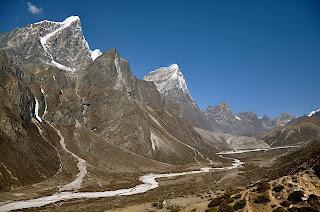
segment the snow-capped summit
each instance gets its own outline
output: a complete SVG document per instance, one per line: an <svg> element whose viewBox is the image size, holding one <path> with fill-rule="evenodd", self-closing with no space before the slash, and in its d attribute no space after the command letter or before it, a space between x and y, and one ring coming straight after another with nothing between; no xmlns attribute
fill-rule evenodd
<svg viewBox="0 0 320 212"><path fill-rule="evenodd" d="M317 113L320 113L320 109L319 109L312 111L306 116L311 117Z"/></svg>
<svg viewBox="0 0 320 212"><path fill-rule="evenodd" d="M145 81L153 81L157 88L157 89L161 95L169 91L174 89L178 89L189 95L189 92L183 75L179 68L178 64L173 64L167 67L162 67L150 72L147 76L143 77Z"/></svg>
<svg viewBox="0 0 320 212"><path fill-rule="evenodd" d="M13 54L10 55L16 55L13 59L18 64L22 63L22 61L26 62L36 62L40 61L44 63L66 71L73 71L84 68L102 54L100 50L97 49L93 51L90 49L88 44L84 37L80 19L78 16L71 16L60 22L44 20L19 29L13 32L8 34L0 40L0 46L5 48Z"/></svg>
<svg viewBox="0 0 320 212"><path fill-rule="evenodd" d="M148 75L144 77L144 81L152 81L155 85L165 103L165 104L169 104L173 103L176 105L180 106L182 116L191 122L193 126L195 126L206 129L210 129L209 124L204 116L201 112L195 101L194 101L189 93L186 83L185 79L178 65L179 64L172 64L167 67L162 67L150 72Z"/></svg>
<svg viewBox="0 0 320 212"><path fill-rule="evenodd" d="M62 25L69 24L75 21L80 21L80 20L79 16L71 16L65 19L65 20L61 22L53 21L45 20L34 23L31 25L34 25L46 23L58 24Z"/></svg>

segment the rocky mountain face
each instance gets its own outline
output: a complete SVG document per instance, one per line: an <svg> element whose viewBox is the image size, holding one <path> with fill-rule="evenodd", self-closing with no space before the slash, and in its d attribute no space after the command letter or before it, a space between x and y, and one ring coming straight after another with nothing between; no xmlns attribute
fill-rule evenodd
<svg viewBox="0 0 320 212"><path fill-rule="evenodd" d="M252 137L241 136L237 136L229 134L215 132L198 128L195 128L196 132L197 131L204 141L213 146L221 151L230 150L252 149L265 148L269 148L270 146L262 140Z"/></svg>
<svg viewBox="0 0 320 212"><path fill-rule="evenodd" d="M51 142L45 141L38 132L37 125L33 124L32 114L34 113L35 103L31 89L20 79L10 73L12 71L20 71L11 66L10 60L4 56L2 51L0 58L0 106L0 174L0 190L5 191L9 190L14 186L22 185L41 181L55 174L59 168L59 158L55 149Z"/></svg>
<svg viewBox="0 0 320 212"><path fill-rule="evenodd" d="M155 85L161 96L164 103L167 107L176 108L181 116L189 121L191 125L201 128L206 129L211 129L210 125L204 116L201 112L198 106L191 96L189 92L183 75L178 65L177 64L173 64L167 67L162 67L150 72L147 76L143 77L145 81L152 81Z"/></svg>
<svg viewBox="0 0 320 212"><path fill-rule="evenodd" d="M282 113L282 114L274 119L273 120L276 124L276 126L283 126L290 122L291 120L295 119L295 116L292 115L288 113Z"/></svg>
<svg viewBox="0 0 320 212"><path fill-rule="evenodd" d="M101 54L100 50L91 51L83 35L80 19L76 16L72 16L61 22L43 21L29 25L25 27L17 29L9 33L4 34L1 38L0 43L0 48L5 49L16 64L30 63L35 62L40 62L54 66L67 71L76 71L74 70L85 68L87 64Z"/></svg>
<svg viewBox="0 0 320 212"><path fill-rule="evenodd" d="M205 115L209 122L213 131L230 134L237 135L250 136L254 136L258 134L269 130L275 127L284 125L293 119L292 115L284 113L274 119L270 119L268 116L258 117L254 112L249 112L233 113L230 108L226 102L222 102L222 103L216 106L210 106L202 113Z"/></svg>
<svg viewBox="0 0 320 212"><path fill-rule="evenodd" d="M209 163L213 151L217 149L203 141L201 137L178 111L168 106L162 99L162 94L153 82L137 79L131 72L128 61L121 57L114 48L102 54L99 50L91 51L83 35L80 19L76 17L70 17L62 22L43 21L0 35L0 91L1 95L0 150L0 190L8 190L15 186L31 184L47 179L48 186L59 186L67 180L72 180L73 176L84 176L79 187L93 186L102 187L96 182L105 182L105 176L109 176L109 180L117 180L120 173L128 176L139 175L143 172L158 171L164 168L169 169L175 165L191 163ZM195 111L201 123L201 113L188 94L175 67L176 81L181 84L181 91L185 96L180 100L186 102L191 111ZM26 166L20 165L23 160Z"/></svg>
<svg viewBox="0 0 320 212"><path fill-rule="evenodd" d="M286 125L277 127L259 137L267 143L273 146L288 145L294 145L300 143L307 143L320 137L320 115L319 111L313 111L306 115L292 120Z"/></svg>

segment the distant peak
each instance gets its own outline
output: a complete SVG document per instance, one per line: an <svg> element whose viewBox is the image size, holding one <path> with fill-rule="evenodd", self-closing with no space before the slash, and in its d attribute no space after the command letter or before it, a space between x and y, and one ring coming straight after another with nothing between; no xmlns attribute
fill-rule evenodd
<svg viewBox="0 0 320 212"><path fill-rule="evenodd" d="M311 117L317 113L320 112L320 109L319 109L312 111L306 116Z"/></svg>
<svg viewBox="0 0 320 212"><path fill-rule="evenodd" d="M153 81L157 87L157 88L160 93L164 93L172 89L179 89L183 91L185 93L189 95L189 92L183 75L178 65L174 63L169 66L165 67L161 67L153 71L152 71L146 76L144 78L145 81Z"/></svg>
<svg viewBox="0 0 320 212"><path fill-rule="evenodd" d="M181 73L182 77L183 77L183 76L179 67L177 63L176 65L175 63L168 66L165 66L158 68L155 70L150 72L148 75L153 74L167 74L165 75L169 74L172 75L177 73Z"/></svg>
<svg viewBox="0 0 320 212"><path fill-rule="evenodd" d="M227 102L221 102L219 105L215 106L208 106L207 110L212 112L215 113L230 113L231 111L229 105L228 106Z"/></svg>
<svg viewBox="0 0 320 212"><path fill-rule="evenodd" d="M180 70L178 64L171 64L168 68L172 70Z"/></svg>
<svg viewBox="0 0 320 212"><path fill-rule="evenodd" d="M63 21L64 23L69 22L80 21L80 20L79 16L71 16L67 18Z"/></svg>

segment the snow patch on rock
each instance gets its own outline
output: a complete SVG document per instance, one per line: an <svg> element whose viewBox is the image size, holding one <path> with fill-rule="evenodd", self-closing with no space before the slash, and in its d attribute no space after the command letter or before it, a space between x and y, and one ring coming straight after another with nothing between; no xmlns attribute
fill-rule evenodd
<svg viewBox="0 0 320 212"><path fill-rule="evenodd" d="M97 58L102 55L102 51L101 53L100 49L94 49L96 50L91 51L93 50L90 50L91 57L93 61Z"/></svg>
<svg viewBox="0 0 320 212"><path fill-rule="evenodd" d="M34 114L36 119L40 122L42 122L42 120L40 116L39 115L39 103L37 99L35 97L35 114Z"/></svg>
<svg viewBox="0 0 320 212"><path fill-rule="evenodd" d="M240 117L235 115L235 119L241 121L241 118Z"/></svg>

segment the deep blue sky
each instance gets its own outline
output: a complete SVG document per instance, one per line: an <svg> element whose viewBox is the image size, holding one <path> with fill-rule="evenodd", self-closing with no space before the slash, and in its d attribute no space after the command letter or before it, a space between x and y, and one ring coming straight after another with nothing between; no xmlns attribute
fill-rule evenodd
<svg viewBox="0 0 320 212"><path fill-rule="evenodd" d="M320 1L314 0L303 0L299 1L291 0L259 0L181 1L150 0L142 1L114 1L66 1L29 0L32 4L42 8L33 14L27 9L28 5L27 1L0 1L0 31L9 31L16 27L20 27L30 23L45 19L60 21L71 15L76 15L80 16L85 36L92 49L99 48L104 51L115 46L122 56L128 59L134 74L141 78L153 69L173 63L178 63L185 76L190 93L200 106L204 108L210 104L217 104L222 101L227 101L235 112L251 110L256 112L260 115L265 114L273 116L285 111L298 115L302 115L320 106Z"/></svg>

